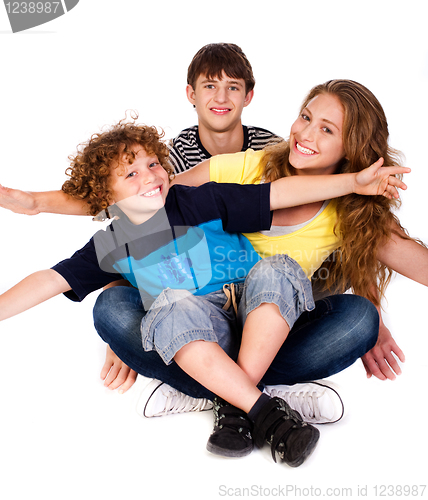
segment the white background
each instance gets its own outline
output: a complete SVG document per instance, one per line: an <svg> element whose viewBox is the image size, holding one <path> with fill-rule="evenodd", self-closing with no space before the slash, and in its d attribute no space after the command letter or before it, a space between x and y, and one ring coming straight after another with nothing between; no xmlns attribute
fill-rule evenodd
<svg viewBox="0 0 428 500"><path fill-rule="evenodd" d="M334 78L356 79L372 90L383 105L389 122L392 146L403 151L413 172L405 178L410 189L404 193L400 219L411 234L428 242L425 201L428 178L426 157L428 65L425 1L298 2L285 0L226 2L82 0L71 12L48 24L12 35L5 11L0 5L1 101L1 140L0 184L31 190L58 189L64 181L68 155L95 131L122 118L128 108L138 110L141 122L164 127L168 138L196 122L196 115L185 96L187 66L198 49L207 43L227 41L240 45L252 63L257 82L254 101L244 110L243 121L286 137L303 97L313 85ZM96 293L79 306L60 297L0 325L0 379L1 383L0 438L0 497L5 500L146 498L157 494L163 498L242 496L249 487L252 496L285 493L292 497L317 497L329 488L350 488L353 498L365 492L374 497L374 485L420 485L426 483L426 374L427 328L425 320L428 294L426 287L397 276L388 290L385 320L407 357L402 376L396 382L367 381L360 362L334 378L341 386L349 414L338 424L322 427L320 442L312 457L298 470L273 463L266 448L238 461L211 456L204 448L212 426L211 412L142 420L134 409L145 380L140 379L134 389L122 396L105 390L99 378L105 349L93 328L91 315ZM2 233L0 251L0 293L33 271L50 267L84 244L98 227L89 218L46 215L31 217L0 211Z"/></svg>

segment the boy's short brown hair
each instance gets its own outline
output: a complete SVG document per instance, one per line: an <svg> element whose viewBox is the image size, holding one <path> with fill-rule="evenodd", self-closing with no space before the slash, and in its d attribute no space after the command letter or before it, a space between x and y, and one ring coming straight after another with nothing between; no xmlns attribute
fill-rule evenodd
<svg viewBox="0 0 428 500"><path fill-rule="evenodd" d="M73 197L88 202L88 215L97 215L109 206L113 197L110 185L112 168L118 167L121 156L125 155L131 164L136 157L131 148L137 144L143 147L147 153L156 155L160 163L167 172L171 179L173 171L168 162L169 151L165 143L161 140L164 135L164 131L159 131L154 127L137 124L138 115L134 114L130 123L122 120L107 130L103 132L92 135L88 142L79 145L77 154L69 156L70 164L65 173L71 178L63 183L62 191Z"/></svg>
<svg viewBox="0 0 428 500"><path fill-rule="evenodd" d="M203 47L197 52L188 68L187 82L194 90L197 79L201 74L209 78L221 78L224 71L227 76L231 78L237 78L245 80L245 90L247 95L254 87L255 81L251 65L240 47L234 44L228 43L217 43L213 44L209 44Z"/></svg>

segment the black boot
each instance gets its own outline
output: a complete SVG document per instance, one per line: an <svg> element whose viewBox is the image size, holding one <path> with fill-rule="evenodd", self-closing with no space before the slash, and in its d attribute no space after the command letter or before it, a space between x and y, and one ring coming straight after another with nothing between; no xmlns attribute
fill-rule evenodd
<svg viewBox="0 0 428 500"><path fill-rule="evenodd" d="M266 440L270 444L273 459L276 463L276 454L284 462L293 467L297 467L301 465L311 453L314 449L319 438L319 433L318 429L309 424L305 423L298 412L294 410L282 399L276 397L269 400L262 408L255 419L253 432L255 446L261 448Z"/></svg>
<svg viewBox="0 0 428 500"><path fill-rule="evenodd" d="M215 397L213 403L214 425L214 429L207 443L207 450L214 454L229 457L242 457L250 454L253 449L253 441L251 432L253 425L245 412L229 404L220 398Z"/></svg>

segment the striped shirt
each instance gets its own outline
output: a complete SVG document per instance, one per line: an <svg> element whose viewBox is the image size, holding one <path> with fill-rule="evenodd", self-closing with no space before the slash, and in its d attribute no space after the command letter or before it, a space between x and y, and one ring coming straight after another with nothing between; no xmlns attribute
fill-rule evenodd
<svg viewBox="0 0 428 500"><path fill-rule="evenodd" d="M211 154L205 149L200 140L198 129L198 125L182 130L175 139L171 140L169 144L170 152L169 159L170 163L173 167L175 173L179 173L187 170L193 167L202 161L210 158ZM249 126L243 126L244 138L243 146L241 151L246 151L247 149L260 150L270 144L274 144L282 141L283 139L269 131L261 128Z"/></svg>

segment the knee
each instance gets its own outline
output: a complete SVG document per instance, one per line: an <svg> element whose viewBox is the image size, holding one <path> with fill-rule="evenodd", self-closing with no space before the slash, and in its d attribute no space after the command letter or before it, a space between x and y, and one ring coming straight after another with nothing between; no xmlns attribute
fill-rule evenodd
<svg viewBox="0 0 428 500"><path fill-rule="evenodd" d="M355 330L355 334L365 346L366 352L372 348L377 342L379 331L379 314L374 304L366 298L356 295L345 294L345 295L335 297L346 297L346 310L347 322L352 325L354 325Z"/></svg>
<svg viewBox="0 0 428 500"><path fill-rule="evenodd" d="M105 289L98 297L95 303L93 311L94 319L101 319L113 309L118 305L120 292L120 287L110 287L112 288Z"/></svg>
<svg viewBox="0 0 428 500"><path fill-rule="evenodd" d="M309 281L302 267L295 261L287 255L283 254L277 254L272 256L263 258L261 261L257 262L251 270L248 276L249 280L261 280L273 283L286 280L293 284L297 281Z"/></svg>
<svg viewBox="0 0 428 500"><path fill-rule="evenodd" d="M245 288L243 296L243 301L248 312L254 308L260 302L274 302L279 306L282 315L291 308L296 311L297 317L304 311L312 310L314 306L310 281L306 276L303 270L298 263L286 255L279 254L274 256L265 258L258 262L250 272L245 283Z"/></svg>
<svg viewBox="0 0 428 500"><path fill-rule="evenodd" d="M127 322L131 317L133 312L144 312L138 290L128 287L116 286L105 290L98 296L93 309L93 315L95 327L98 331L103 329L105 325L122 324Z"/></svg>
<svg viewBox="0 0 428 500"><path fill-rule="evenodd" d="M114 290L119 287L114 287L105 290L98 296L93 309L93 317L94 325L96 330L103 340L107 342L104 332L109 330L110 323L115 317L114 311L117 306L118 302L113 299L117 295L117 291Z"/></svg>
<svg viewBox="0 0 428 500"><path fill-rule="evenodd" d="M93 311L94 326L100 337L111 346L114 351L119 343L135 346L141 346L140 325L145 313L138 290L128 287L114 287L105 290L98 296Z"/></svg>
<svg viewBox="0 0 428 500"><path fill-rule="evenodd" d="M376 343L378 339L379 331L379 314L377 309L374 304L367 299L359 296L355 296L360 300L361 322L361 330L364 335L365 331L368 350L372 349Z"/></svg>
<svg viewBox="0 0 428 500"><path fill-rule="evenodd" d="M276 265L278 264L280 256L279 255L275 255L270 257L266 257L256 263L253 267L248 275L247 281L255 280L256 281L263 280L264 282L273 280L279 271L278 270Z"/></svg>

